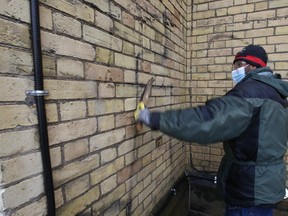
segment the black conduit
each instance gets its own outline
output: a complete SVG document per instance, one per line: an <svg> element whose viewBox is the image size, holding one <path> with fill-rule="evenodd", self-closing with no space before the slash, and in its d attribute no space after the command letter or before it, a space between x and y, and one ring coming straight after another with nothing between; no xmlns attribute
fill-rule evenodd
<svg viewBox="0 0 288 216"><path fill-rule="evenodd" d="M44 96L36 96L35 99L37 110L39 130L39 136L40 146L42 158L43 167L44 187L47 199L47 216L55 216L55 205L54 190L52 174L51 163L48 138L47 125ZM40 34L39 1L37 0L31 0L30 3L31 28L32 40L33 63L34 65L34 74L35 90L43 91L43 78L41 44Z"/></svg>

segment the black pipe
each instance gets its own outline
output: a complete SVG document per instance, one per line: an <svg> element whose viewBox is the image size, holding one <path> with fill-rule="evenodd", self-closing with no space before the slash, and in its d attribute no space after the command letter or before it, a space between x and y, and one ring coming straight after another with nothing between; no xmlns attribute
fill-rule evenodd
<svg viewBox="0 0 288 216"><path fill-rule="evenodd" d="M38 119L39 135L40 147L42 158L43 170L44 186L45 192L47 199L47 216L55 216L55 202L53 181L51 163L49 148L47 125L44 96L40 95L35 97L35 103L36 101ZM43 91L43 79L42 58L42 54L40 32L40 28L39 5L39 0L31 0L30 3L31 27L32 41L33 63L34 67L34 78L35 90L39 91Z"/></svg>

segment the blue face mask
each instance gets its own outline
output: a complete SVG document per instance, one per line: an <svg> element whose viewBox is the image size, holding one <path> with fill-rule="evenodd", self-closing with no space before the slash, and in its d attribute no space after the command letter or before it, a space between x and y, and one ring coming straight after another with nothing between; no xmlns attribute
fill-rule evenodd
<svg viewBox="0 0 288 216"><path fill-rule="evenodd" d="M246 76L245 69L248 65L246 65L246 66L238 68L238 69L232 71L232 79L236 84L238 83Z"/></svg>

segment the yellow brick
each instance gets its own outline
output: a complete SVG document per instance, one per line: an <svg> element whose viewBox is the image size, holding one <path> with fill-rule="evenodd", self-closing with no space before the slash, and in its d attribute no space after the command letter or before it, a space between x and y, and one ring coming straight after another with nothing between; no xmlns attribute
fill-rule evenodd
<svg viewBox="0 0 288 216"><path fill-rule="evenodd" d="M100 83L98 87L99 97L100 98L111 98L115 97L115 91L116 89L114 83Z"/></svg>
<svg viewBox="0 0 288 216"><path fill-rule="evenodd" d="M122 50L122 40L114 36L95 28L85 25L84 24L83 31L83 36L84 40L85 40L96 45L102 46L113 50L120 51Z"/></svg>
<svg viewBox="0 0 288 216"><path fill-rule="evenodd" d="M101 194L105 195L106 194L112 190L117 186L117 175L114 175L110 177L102 182L101 182L100 186Z"/></svg>
<svg viewBox="0 0 288 216"><path fill-rule="evenodd" d="M88 191L89 187L89 175L84 175L84 176L77 179L73 181L66 184L64 188L67 201L68 201L74 198L87 191Z"/></svg>
<svg viewBox="0 0 288 216"><path fill-rule="evenodd" d="M15 208L33 199L37 198L40 194L44 193L43 180L42 175L39 175L32 178L19 182L18 184L12 185L6 188L2 193L2 200L1 211L5 210L9 208L11 208L9 209ZM17 194L17 196L14 195Z"/></svg>
<svg viewBox="0 0 288 216"><path fill-rule="evenodd" d="M44 83L45 89L49 91L49 96L47 96L47 99L76 99L83 98L81 99L91 98L95 98L97 95L97 86L95 82L90 81L84 82L86 81L76 81L56 80L44 80Z"/></svg>
<svg viewBox="0 0 288 216"><path fill-rule="evenodd" d="M83 64L82 62L69 59L63 58L61 58L57 60L57 73L59 77L74 77L83 78L84 76Z"/></svg>
<svg viewBox="0 0 288 216"><path fill-rule="evenodd" d="M93 8L90 7L85 4L82 3L78 0L73 1L73 3L69 2L70 1L60 0L56 1L52 0L42 0L40 1L47 5L57 9L61 11L63 11L71 15L86 21L89 22L94 22L94 12Z"/></svg>
<svg viewBox="0 0 288 216"><path fill-rule="evenodd" d="M54 28L57 32L69 35L73 37L81 38L81 23L75 19L63 15L59 13L55 13L54 12L53 17Z"/></svg>
<svg viewBox="0 0 288 216"><path fill-rule="evenodd" d="M254 10L254 4L246 4L244 5L243 5L231 7L228 8L228 14L233 14L231 15L237 14L253 12Z"/></svg>
<svg viewBox="0 0 288 216"><path fill-rule="evenodd" d="M57 210L57 214L58 216L77 215L77 213L81 212L86 209L87 205L93 204L91 203L99 199L100 195L99 187L97 186L96 186L85 193L81 196L75 199Z"/></svg>
<svg viewBox="0 0 288 216"><path fill-rule="evenodd" d="M89 101L88 104L88 112L89 116L99 115L121 112L124 110L124 104L122 100L112 99L106 99L108 100L102 99L104 100Z"/></svg>
<svg viewBox="0 0 288 216"><path fill-rule="evenodd" d="M121 54L117 53L116 52L114 56L115 60L115 65L121 67L129 69L131 69L135 70L136 68L136 58Z"/></svg>
<svg viewBox="0 0 288 216"><path fill-rule="evenodd" d="M0 130L3 129L9 129L21 126L29 126L37 124L36 108L34 107L28 107L25 105L1 105L0 108L0 120L1 118L0 126Z"/></svg>
<svg viewBox="0 0 288 216"><path fill-rule="evenodd" d="M285 0L276 0L272 1L269 1L269 8L279 8L286 7L288 6L288 2Z"/></svg>
<svg viewBox="0 0 288 216"><path fill-rule="evenodd" d="M101 151L100 156L101 154L101 165L111 161L115 159L117 157L117 153L115 148L111 148Z"/></svg>
<svg viewBox="0 0 288 216"><path fill-rule="evenodd" d="M41 6L39 7L40 25L41 27L52 30L53 28L52 13L53 12L49 9L45 7Z"/></svg>
<svg viewBox="0 0 288 216"><path fill-rule="evenodd" d="M288 27L284 26L280 27L277 27L275 33L277 35L285 35L286 34L287 36Z"/></svg>
<svg viewBox="0 0 288 216"><path fill-rule="evenodd" d="M97 155L92 155L80 161L77 161L73 163L71 163L61 168L57 169L53 171L53 179L55 187L57 187L65 183L82 175L89 172L94 169L98 167L100 163L99 159L99 155L95 154Z"/></svg>
<svg viewBox="0 0 288 216"><path fill-rule="evenodd" d="M6 16L7 16L18 19L25 22L30 22L30 2L25 0L2 0L1 3L0 14Z"/></svg>
<svg viewBox="0 0 288 216"><path fill-rule="evenodd" d="M110 32L113 31L113 20L108 16L104 14L99 12L100 11L96 11L95 14L95 22L96 26L97 26Z"/></svg>
<svg viewBox="0 0 288 216"><path fill-rule="evenodd" d="M60 111L61 119L62 121L75 119L80 118L84 118L86 115L86 103L83 101L74 101L76 102L71 102L61 103L60 106Z"/></svg>
<svg viewBox="0 0 288 216"><path fill-rule="evenodd" d="M88 141L87 139L81 139L83 140L79 140L72 142L70 142L64 145L64 157L65 161L69 161L80 157L85 155L88 154L89 150L89 146Z"/></svg>
<svg viewBox="0 0 288 216"><path fill-rule="evenodd" d="M101 132L115 128L114 115L108 115L104 116L98 117L98 130Z"/></svg>
<svg viewBox="0 0 288 216"><path fill-rule="evenodd" d="M251 20L263 20L263 16L264 17L267 19L271 18L275 18L275 11L273 10L267 11L267 10L265 11L250 13L247 15L247 19L248 21Z"/></svg>
<svg viewBox="0 0 288 216"><path fill-rule="evenodd" d="M12 45L16 46L20 46L26 48L30 48L29 30L27 26L20 24L1 19L0 20L0 42L3 43Z"/></svg>
<svg viewBox="0 0 288 216"><path fill-rule="evenodd" d="M87 119L63 123L57 125L53 125L48 127L48 130L50 145L56 144L83 137L90 135L96 132L97 128L97 123L95 118L85 118ZM65 134L65 136L62 135Z"/></svg>
<svg viewBox="0 0 288 216"><path fill-rule="evenodd" d="M19 209L11 214L11 216L15 216L24 215L34 216L45 215L47 212L46 199L47 198L43 197L40 199L37 198L37 201L30 203L32 204L25 205L25 207Z"/></svg>
<svg viewBox="0 0 288 216"><path fill-rule="evenodd" d="M41 36L42 38L43 50L50 52L54 52L56 54L84 59L87 60L93 60L95 57L95 52L94 48L90 44L68 38L68 37L61 36L46 32L42 32Z"/></svg>
<svg viewBox="0 0 288 216"><path fill-rule="evenodd" d="M125 129L123 128L119 129L115 129L115 130L99 134L96 135L91 137L89 140L90 140L90 150L91 152L100 150L101 149L111 146L124 140L125 138Z"/></svg>
<svg viewBox="0 0 288 216"><path fill-rule="evenodd" d="M248 38L253 37L251 38L256 37L270 36L274 34L274 29L272 28L268 28L264 29L260 29L252 30L247 31L246 35Z"/></svg>
<svg viewBox="0 0 288 216"><path fill-rule="evenodd" d="M0 84L1 88L0 101L24 101L26 96L25 94L26 90L30 90L34 89L34 85L32 80L28 79L11 77L0 77Z"/></svg>
<svg viewBox="0 0 288 216"><path fill-rule="evenodd" d="M108 64L112 64L114 62L114 58L113 51L99 47L97 47L96 50L96 62L104 63Z"/></svg>
<svg viewBox="0 0 288 216"><path fill-rule="evenodd" d="M120 37L123 37L125 34L125 39L131 42L141 45L141 36L138 32L134 31L126 26L121 24L117 22L114 22L114 27L115 29L114 34Z"/></svg>

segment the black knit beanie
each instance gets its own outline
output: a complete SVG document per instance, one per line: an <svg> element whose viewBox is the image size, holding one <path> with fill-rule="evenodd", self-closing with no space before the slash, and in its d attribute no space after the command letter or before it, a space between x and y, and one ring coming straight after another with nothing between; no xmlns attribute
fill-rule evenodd
<svg viewBox="0 0 288 216"><path fill-rule="evenodd" d="M259 68L260 67L264 67L267 65L267 61L268 59L267 54L264 48L258 45L249 45L245 47L241 50L241 51L237 53L233 62L234 65L235 61L244 61L248 64L250 64Z"/></svg>

